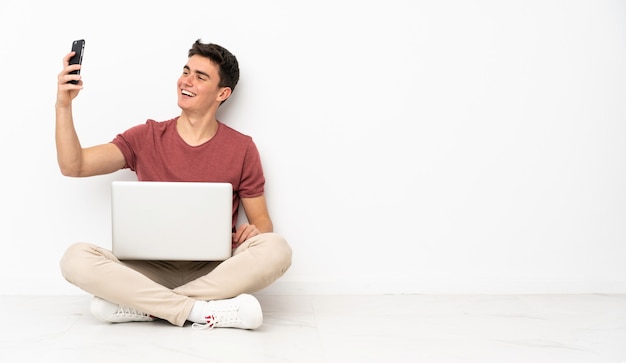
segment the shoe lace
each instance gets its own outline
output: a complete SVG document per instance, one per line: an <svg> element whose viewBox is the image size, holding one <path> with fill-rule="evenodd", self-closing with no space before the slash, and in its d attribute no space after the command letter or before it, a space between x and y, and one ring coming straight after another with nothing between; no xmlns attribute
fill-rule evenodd
<svg viewBox="0 0 626 363"><path fill-rule="evenodd" d="M150 319L153 317L152 316L146 313L144 313L132 308L123 306L118 304L118 308L114 315L117 316L127 318L141 318Z"/></svg>
<svg viewBox="0 0 626 363"><path fill-rule="evenodd" d="M217 321L214 315L207 315L209 316L205 316L206 322L207 323L194 323L192 324L192 328L198 330L209 330L213 329L216 325Z"/></svg>
<svg viewBox="0 0 626 363"><path fill-rule="evenodd" d="M225 325L230 322L239 321L240 319L238 315L238 306L229 306L219 307L214 309L213 313L205 316L206 323L193 323L192 328L199 330L210 330L220 325Z"/></svg>

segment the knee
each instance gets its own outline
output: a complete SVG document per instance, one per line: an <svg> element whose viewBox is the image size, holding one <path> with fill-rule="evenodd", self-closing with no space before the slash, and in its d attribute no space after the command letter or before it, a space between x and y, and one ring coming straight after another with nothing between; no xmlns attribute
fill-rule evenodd
<svg viewBox="0 0 626 363"><path fill-rule="evenodd" d="M82 276L85 276L84 272L85 266L85 257L90 251L94 249L94 246L88 243L79 242L71 245L67 248L60 261L60 267L62 275L67 281L74 283Z"/></svg>
<svg viewBox="0 0 626 363"><path fill-rule="evenodd" d="M270 255L277 267L281 269L283 274L291 266L292 260L292 249L286 239L282 236L278 234L274 233L268 233L268 238L266 242L268 246L271 251Z"/></svg>

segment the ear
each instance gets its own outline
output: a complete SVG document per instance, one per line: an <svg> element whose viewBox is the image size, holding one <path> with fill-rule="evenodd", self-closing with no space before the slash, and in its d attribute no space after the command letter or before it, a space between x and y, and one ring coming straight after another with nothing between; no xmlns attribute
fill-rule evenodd
<svg viewBox="0 0 626 363"><path fill-rule="evenodd" d="M217 100L218 101L222 102L226 100L232 93L232 89L229 87L223 87L221 91L218 93Z"/></svg>

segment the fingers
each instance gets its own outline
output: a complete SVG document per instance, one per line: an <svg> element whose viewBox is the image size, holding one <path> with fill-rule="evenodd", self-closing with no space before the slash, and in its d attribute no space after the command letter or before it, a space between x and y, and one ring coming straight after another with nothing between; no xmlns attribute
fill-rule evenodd
<svg viewBox="0 0 626 363"><path fill-rule="evenodd" d="M63 66L64 68L68 66L70 58L75 55L75 52L73 51L69 53L63 58Z"/></svg>
<svg viewBox="0 0 626 363"><path fill-rule="evenodd" d="M261 234L261 231L254 225L246 224L244 224L239 227L234 236L234 242L237 243L241 243L247 240L248 239L260 234Z"/></svg>
<svg viewBox="0 0 626 363"><path fill-rule="evenodd" d="M76 53L74 52L69 52L63 59L63 71L59 74L58 79L60 84L64 84L73 81L78 81L80 84L80 75L76 74L72 74L71 72L77 71L81 69L81 64L75 64L69 65L69 61L71 57Z"/></svg>
<svg viewBox="0 0 626 363"><path fill-rule="evenodd" d="M71 72L79 70L81 66L77 64L73 65L69 65L69 60L74 53L75 52L71 52L63 58L63 70L58 75L57 94L56 107L65 107L71 104L72 100L77 96L79 92L83 87L83 83L80 75L69 73ZM71 83L71 81L76 81L76 83Z"/></svg>
<svg viewBox="0 0 626 363"><path fill-rule="evenodd" d="M58 75L58 80L59 86L68 89L81 89L83 84L80 75L76 74L70 74L69 72L73 66L66 69ZM76 81L79 83L74 84L69 81ZM69 87L63 87L67 85Z"/></svg>

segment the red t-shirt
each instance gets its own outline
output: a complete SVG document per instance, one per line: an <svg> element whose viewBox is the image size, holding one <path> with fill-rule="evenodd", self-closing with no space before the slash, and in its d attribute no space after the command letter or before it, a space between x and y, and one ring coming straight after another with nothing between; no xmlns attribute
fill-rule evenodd
<svg viewBox="0 0 626 363"><path fill-rule="evenodd" d="M240 197L255 197L263 195L265 180L258 151L251 137L243 134L219 122L217 131L213 138L203 144L196 146L190 146L181 138L176 129L177 117L171 120L159 122L150 119L144 124L135 126L116 136L112 141L122 152L126 161L125 167L134 171L140 181L222 182L229 182L233 187L233 228L237 218Z"/></svg>

